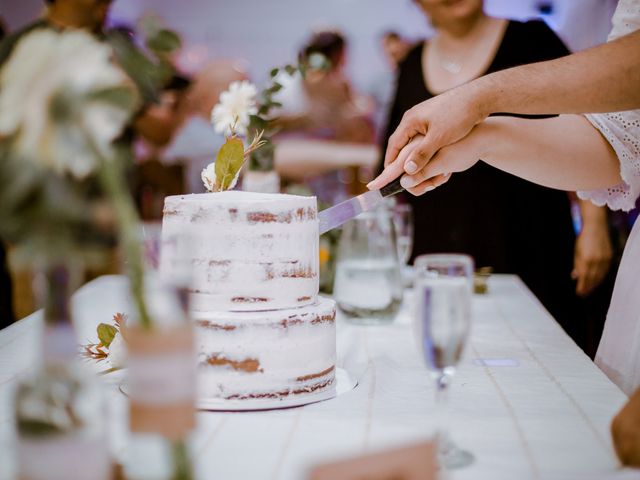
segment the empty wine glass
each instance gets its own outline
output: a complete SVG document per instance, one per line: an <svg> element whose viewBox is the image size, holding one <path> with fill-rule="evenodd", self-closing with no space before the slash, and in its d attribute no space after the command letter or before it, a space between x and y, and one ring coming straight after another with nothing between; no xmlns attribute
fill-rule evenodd
<svg viewBox="0 0 640 480"><path fill-rule="evenodd" d="M415 318L415 326L427 367L435 381L436 390L438 456L440 464L447 469L459 468L472 464L474 459L472 454L457 447L448 437L448 403L447 398L448 388L463 351L470 327L470 310L473 276L473 260L468 255L448 254L420 255L415 261L415 288L417 303Z"/></svg>
<svg viewBox="0 0 640 480"><path fill-rule="evenodd" d="M402 204L398 203L393 208L393 218L395 229L399 263L403 266L407 264L411 256L413 245L414 225L413 210L410 204Z"/></svg>

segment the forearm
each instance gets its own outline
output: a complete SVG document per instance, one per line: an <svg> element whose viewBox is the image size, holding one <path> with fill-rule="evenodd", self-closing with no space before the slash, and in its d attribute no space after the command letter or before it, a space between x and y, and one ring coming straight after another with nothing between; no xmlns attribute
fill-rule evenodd
<svg viewBox="0 0 640 480"><path fill-rule="evenodd" d="M462 87L465 91L459 92L472 96L482 117L499 112L531 114L606 112L635 109L640 107L640 30L613 41L572 55L557 59L513 68L490 74Z"/></svg>
<svg viewBox="0 0 640 480"><path fill-rule="evenodd" d="M470 135L474 142L478 142L479 158L495 167L544 186L566 190L589 190L606 188L620 183L619 162L612 148L593 126L583 116L568 115L555 118L543 119L534 121L508 117L490 118L478 126Z"/></svg>

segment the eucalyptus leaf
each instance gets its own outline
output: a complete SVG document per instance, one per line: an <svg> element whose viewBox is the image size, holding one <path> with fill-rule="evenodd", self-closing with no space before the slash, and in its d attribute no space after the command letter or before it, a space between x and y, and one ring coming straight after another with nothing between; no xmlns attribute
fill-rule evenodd
<svg viewBox="0 0 640 480"><path fill-rule="evenodd" d="M26 437L44 437L52 435L58 435L64 433L64 430L58 426L46 420L36 419L19 419L17 423L17 429L20 434Z"/></svg>
<svg viewBox="0 0 640 480"><path fill-rule="evenodd" d="M136 106L137 98L135 92L131 88L123 87L114 87L91 91L87 96L88 101L103 102L120 108L124 110L133 111Z"/></svg>
<svg viewBox="0 0 640 480"><path fill-rule="evenodd" d="M117 329L113 326L105 323L100 323L97 328L98 337L102 345L109 347L114 338L117 333Z"/></svg>
<svg viewBox="0 0 640 480"><path fill-rule="evenodd" d="M252 130L263 130L265 129L267 125L267 121L259 116L257 115L250 115L249 129ZM257 112L261 115L268 113L268 107L263 113Z"/></svg>
<svg viewBox="0 0 640 480"><path fill-rule="evenodd" d="M295 73L298 69L296 66L290 65L286 65L284 68L286 72L290 75L294 75Z"/></svg>
<svg viewBox="0 0 640 480"><path fill-rule="evenodd" d="M279 91L283 88L283 85L277 82L274 82L270 88L267 90L271 93L275 93Z"/></svg>
<svg viewBox="0 0 640 480"><path fill-rule="evenodd" d="M154 35L147 38L146 44L149 49L158 54L167 54L173 52L181 47L181 41L179 36L174 32L167 29L161 29Z"/></svg>
<svg viewBox="0 0 640 480"><path fill-rule="evenodd" d="M227 139L225 143L220 149L217 155L215 163L216 187L218 191L223 191L229 189L236 176L244 164L244 148L242 140L236 137L232 137Z"/></svg>

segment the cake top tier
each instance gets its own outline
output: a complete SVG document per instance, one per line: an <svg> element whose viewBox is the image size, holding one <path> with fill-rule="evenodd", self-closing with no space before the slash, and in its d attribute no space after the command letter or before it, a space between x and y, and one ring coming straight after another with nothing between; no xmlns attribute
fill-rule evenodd
<svg viewBox="0 0 640 480"><path fill-rule="evenodd" d="M317 201L315 197L310 197L282 194L272 194L237 191L226 191L214 193L181 195L166 197L164 208L164 225L168 226L170 219L178 217L188 219L190 223L218 223L223 222L233 224L245 223L250 225L261 224L296 224L312 222L317 223Z"/></svg>

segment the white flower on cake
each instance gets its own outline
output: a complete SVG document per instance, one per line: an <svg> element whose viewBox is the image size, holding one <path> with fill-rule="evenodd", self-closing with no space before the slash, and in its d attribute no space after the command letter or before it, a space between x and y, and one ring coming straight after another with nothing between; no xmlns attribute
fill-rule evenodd
<svg viewBox="0 0 640 480"><path fill-rule="evenodd" d="M273 100L273 95L284 87L278 80L280 69L276 68L270 71L271 84L258 94L256 87L248 81L237 81L230 84L229 89L221 94L218 103L213 108L211 114L211 122L216 132L225 134L226 140L217 154L215 162L207 166L201 173L201 177L207 190L211 192L219 192L231 189L236 185L240 172L246 160L258 149L270 141L266 138L262 138L272 119L268 116L271 107L283 105ZM300 66L286 65L283 69L290 76L301 70ZM241 137L245 137L248 141L246 148ZM254 157L255 162L264 163Z"/></svg>
<svg viewBox="0 0 640 480"><path fill-rule="evenodd" d="M113 93L123 94L123 85L131 86L128 77L111 60L112 53L109 46L99 42L86 32L78 31L60 33L43 29L27 36L18 43L0 74L0 137L15 135L14 146L16 151L27 160L41 163L59 173L69 172L76 178L82 179L94 171L98 162L97 153L108 158L112 157L112 143L120 134L129 117L135 98L128 87L129 105L125 106L113 101Z"/></svg>
<svg viewBox="0 0 640 480"><path fill-rule="evenodd" d="M225 133L226 141L220 149L214 163L208 165L200 174L207 191L216 192L232 189L236 184L242 167L250 154L266 143L262 138L263 132L254 130L252 142L245 148L240 135L246 135L252 117L259 113L255 98L257 91L255 86L245 81L232 83L229 89L220 95L220 101L212 110L212 122L216 131Z"/></svg>
<svg viewBox="0 0 640 480"><path fill-rule="evenodd" d="M211 119L216 131L224 134L228 136L233 134L246 135L250 120L250 115L256 115L258 111L256 100L257 90L255 86L247 81L236 81L230 84L229 89L220 95L219 102L212 110Z"/></svg>
<svg viewBox="0 0 640 480"><path fill-rule="evenodd" d="M208 164L202 171L201 174L201 178L208 192L213 192L217 191L216 184L215 162ZM229 189L233 189L237 183L240 173L239 169L234 178L229 185Z"/></svg>
<svg viewBox="0 0 640 480"><path fill-rule="evenodd" d="M107 359L108 359L113 369L114 368L124 368L126 364L127 354L126 343L122 337L121 333L116 333L111 342L109 346Z"/></svg>

